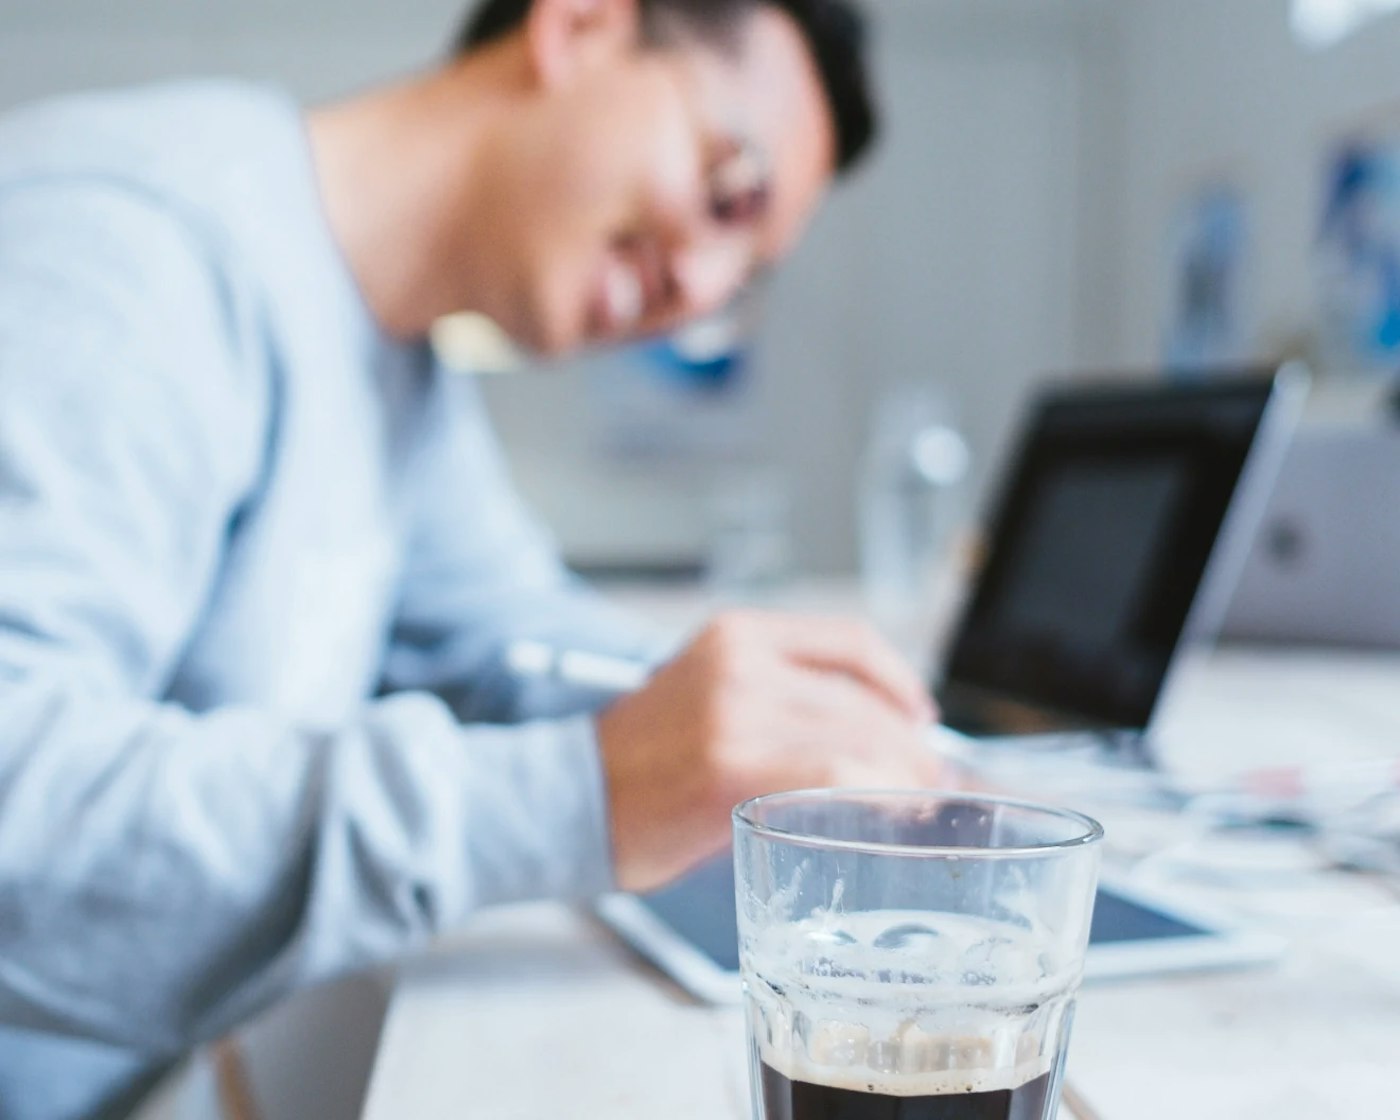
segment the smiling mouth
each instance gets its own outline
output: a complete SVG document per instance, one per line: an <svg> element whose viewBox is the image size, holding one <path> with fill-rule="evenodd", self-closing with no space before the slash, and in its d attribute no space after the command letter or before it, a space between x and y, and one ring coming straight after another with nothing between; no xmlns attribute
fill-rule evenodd
<svg viewBox="0 0 1400 1120"><path fill-rule="evenodd" d="M642 279L636 268L624 258L613 254L603 270L600 285L599 299L602 331L607 337L622 337L632 332L642 320L645 311L646 295Z"/></svg>
<svg viewBox="0 0 1400 1120"><path fill-rule="evenodd" d="M636 336L647 322L658 314L669 297L665 264L659 247L649 239L633 235L619 239L611 246L598 273L591 301L590 316L594 335L599 341L620 340Z"/></svg>

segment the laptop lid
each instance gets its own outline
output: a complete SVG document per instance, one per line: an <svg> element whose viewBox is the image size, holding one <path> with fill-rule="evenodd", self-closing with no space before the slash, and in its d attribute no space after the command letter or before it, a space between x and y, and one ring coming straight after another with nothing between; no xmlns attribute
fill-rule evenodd
<svg viewBox="0 0 1400 1120"><path fill-rule="evenodd" d="M1238 640L1400 649L1400 459L1400 423L1304 427L1290 446L1226 615L1221 636Z"/></svg>
<svg viewBox="0 0 1400 1120"><path fill-rule="evenodd" d="M937 693L945 723L972 734L1008 735L1085 730L1145 731L1174 659L1190 638L1205 637L1217 625L1301 405L1306 376L1291 371L1209 376L1191 382L1126 380L1051 385L1032 402L996 507L982 569L951 643Z"/></svg>

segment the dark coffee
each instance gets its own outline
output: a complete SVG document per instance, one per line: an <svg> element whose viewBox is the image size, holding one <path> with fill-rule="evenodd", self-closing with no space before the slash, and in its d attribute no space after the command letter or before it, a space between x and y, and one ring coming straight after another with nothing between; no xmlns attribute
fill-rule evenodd
<svg viewBox="0 0 1400 1120"><path fill-rule="evenodd" d="M1014 1089L964 1092L929 1096L898 1096L848 1087L836 1088L788 1078L761 1062L762 1087L765 1120L1049 1120L1054 1114L1051 1100L1052 1072L1042 1075Z"/></svg>

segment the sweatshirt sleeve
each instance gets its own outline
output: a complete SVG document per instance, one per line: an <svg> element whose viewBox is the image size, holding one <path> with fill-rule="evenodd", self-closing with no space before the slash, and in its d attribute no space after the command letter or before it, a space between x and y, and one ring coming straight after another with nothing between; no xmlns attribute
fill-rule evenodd
<svg viewBox="0 0 1400 1120"><path fill-rule="evenodd" d="M659 662L669 650L664 638L595 593L564 567L552 540L519 500L474 384L464 377L440 376L432 411L438 424L423 457L415 530L385 669L384 689L427 689L443 697L460 719L504 723L588 712L606 704L615 693L554 678L521 675L511 655L524 644L555 651L599 655L645 666Z"/></svg>
<svg viewBox="0 0 1400 1120"><path fill-rule="evenodd" d="M246 380L237 361L240 309L207 249L153 200L117 184L58 184L0 189L0 1022L170 1054L220 1031L291 989L403 952L490 902L590 894L608 885L606 800L590 720L575 716L506 727L463 727L443 701L422 691L385 697L337 727L307 727L274 712L233 706L195 713L160 699L218 571L221 547L253 470L262 387Z"/></svg>

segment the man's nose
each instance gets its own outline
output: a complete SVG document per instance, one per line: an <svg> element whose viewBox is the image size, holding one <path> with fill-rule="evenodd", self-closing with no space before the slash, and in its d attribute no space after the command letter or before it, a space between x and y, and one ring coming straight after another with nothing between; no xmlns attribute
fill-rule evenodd
<svg viewBox="0 0 1400 1120"><path fill-rule="evenodd" d="M683 318L703 317L724 308L738 293L749 273L749 255L745 246L730 239L715 240L687 246L678 252L674 260L674 276L681 305L678 309Z"/></svg>

